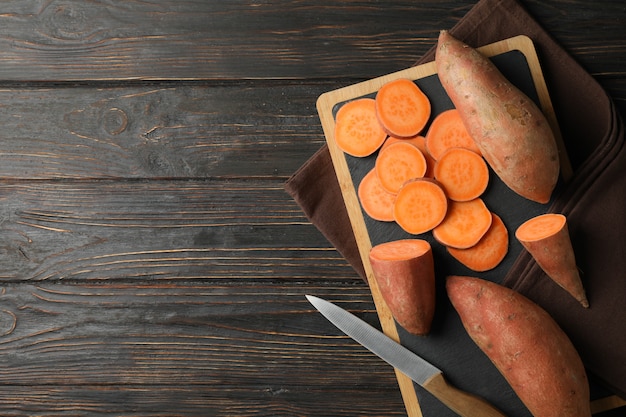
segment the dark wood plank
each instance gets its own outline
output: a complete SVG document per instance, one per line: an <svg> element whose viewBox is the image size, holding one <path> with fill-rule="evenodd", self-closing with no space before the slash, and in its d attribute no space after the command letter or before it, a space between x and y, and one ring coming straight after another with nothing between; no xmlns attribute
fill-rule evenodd
<svg viewBox="0 0 626 417"><path fill-rule="evenodd" d="M242 280L259 282L288 279L296 282L309 281L325 275L327 279L349 280L359 279L346 262L304 217L300 209L285 192L280 181L234 181L158 181L34 182L0 183L2 221L0 225L0 278L4 280L103 280L113 282L117 280L197 280L208 279L236 283Z"/></svg>
<svg viewBox="0 0 626 417"><path fill-rule="evenodd" d="M376 385L380 374L394 376L389 366L379 366L377 358L328 324L322 316L312 314L312 308L297 285L286 281L281 285L224 285L207 280L199 283L157 283L88 285L50 283L7 285L2 286L0 318L2 341L0 360L3 370L0 379L1 385L49 385L62 386L88 384L107 386L142 385L207 385L231 387L273 386L280 377L286 386L313 386L312 381L322 379L335 388L341 385L334 377L352 366L348 358L355 356L364 362L363 368L355 373L355 381ZM326 285L316 291L323 296L338 300L370 320L376 317L366 285Z"/></svg>
<svg viewBox="0 0 626 417"><path fill-rule="evenodd" d="M87 284L78 285L54 283L5 285L1 289L0 343L0 415L10 415L17 408L30 414L43 412L47 415L69 415L87 413L91 415L188 415L241 416L264 415L403 415L394 373L390 367L335 329L320 315L314 314L299 284L286 280L280 285L224 285L206 280L197 283ZM307 288L320 295L339 302L367 320L375 322L376 314L367 288L363 285L327 285ZM369 400L353 404L365 389L378 404L373 407ZM319 412L321 403L326 404L327 414ZM361 363L357 370L352 367L355 360Z"/></svg>
<svg viewBox="0 0 626 417"><path fill-rule="evenodd" d="M299 83L282 82L273 84L251 83L212 85L204 83L168 83L156 85L56 87L16 87L0 91L0 102L5 104L6 111L0 112L0 124L3 128L0 144L0 177L6 179L90 179L237 178L241 177L286 179L325 143L315 105L317 96L338 86L332 82ZM626 82L614 82L617 103L626 106Z"/></svg>
<svg viewBox="0 0 626 417"><path fill-rule="evenodd" d="M405 1L381 3L373 1L338 3L310 1L293 2L289 1L255 2L244 0L217 2L196 0L183 2L155 1L151 2L135 1L115 2L66 0L30 2L13 0L3 3L3 12L0 16L0 49L5 52L0 58L0 79L27 80L78 80L150 78L163 79L203 79L308 78L347 75L343 72L347 63L352 77L363 73L363 64L367 63L372 71L404 65L418 57L441 26L450 26L468 10L474 1L417 2ZM387 24L374 24L381 16L385 16ZM415 41L406 44L407 35L414 37Z"/></svg>
<svg viewBox="0 0 626 417"><path fill-rule="evenodd" d="M392 369L331 325L308 304L303 295L310 292L338 303L376 326L376 315L369 291L363 283L338 285L322 279L305 287L295 281L285 280L278 284L228 285L210 281L167 283L154 282L109 284L24 283L3 285L0 290L0 367L0 414L5 415L94 415L181 416L204 415L219 416L298 415L345 416L405 415Z"/></svg>
<svg viewBox="0 0 626 417"><path fill-rule="evenodd" d="M127 178L240 176L289 176L324 142L314 106L317 95L364 77L368 78L408 66L434 43L434 38L403 28L414 23L414 13L425 12L420 21L442 23L443 17L466 10L460 5L450 12L448 3L419 5L395 3L391 6L366 3L360 6L341 5L331 10L340 14L328 22L344 17L346 27L364 30L354 17L378 13L396 24L393 33L401 43L421 50L410 59L390 47L391 55L403 58L403 64L380 51L351 65L349 52L360 49L355 45L328 45L328 51L343 51L345 63L331 65L344 71L327 77L344 77L335 81L319 81L315 68L316 59L305 60L308 83L266 80L258 74L245 75L257 81L208 82L130 83L88 83L89 78L102 78L81 67L86 80L81 84L56 84L40 81L59 79L41 72L26 86L11 84L0 92L0 100L8 111L0 114L5 139L0 144L0 176L7 178ZM45 31L55 27L48 19L53 15L75 32L81 25L68 22L90 17L104 27L115 28L124 14L134 17L138 32L154 30L148 23L156 16L188 36L215 30L210 24L201 28L176 22L186 16L227 15L245 22L263 9L247 4L225 6L222 14L212 2L187 2L175 10L158 12L156 4L134 3L113 5L89 4L68 1L47 3L39 10L14 1L6 8L13 11L0 17L14 23L0 26L0 48L2 36L49 37L50 49L55 41L68 41L59 34L52 36ZM613 1L605 6L568 1L565 15L560 1L548 7L542 2L528 2L529 9L555 27L555 35L600 81L622 109L626 109L626 86L624 82L624 46L620 43L626 15ZM4 80L29 80L27 74L37 66L24 61L25 52L20 50L20 57L0 66ZM315 6L288 4L270 6L261 13L276 17L296 10L324 20L327 12ZM238 61L222 68L246 68L246 60L238 56L237 37L226 31L211 35L226 38L235 52L221 53ZM247 63L250 69L271 68L276 78L287 78L272 59L261 59L262 49L254 62ZM155 53L145 53L137 49L126 53L156 59L142 68L157 70L172 68ZM258 25L241 23L240 36L271 44L279 41L259 37L253 32ZM64 61L85 55L88 60L94 57L78 48L71 55L59 54L57 68L62 69ZM193 53L179 57L180 66L189 59L195 71L202 72L203 64L193 60ZM150 49L153 36L147 35L135 44ZM118 72L98 61L93 63L94 69L105 68L110 75ZM362 35L348 32L344 39L359 39ZM382 36L370 35L381 45L387 45ZM10 50L20 44L14 39L5 47ZM199 78L222 79L218 74ZM71 42L80 42L82 37L77 34ZM283 37L296 31L284 29ZM381 23L367 28L388 27ZM378 7L386 7L384 15ZM298 23L295 18L284 21ZM0 55L1 60L12 55ZM151 78L139 75L131 78ZM600 23L602 31L595 30Z"/></svg>
<svg viewBox="0 0 626 417"><path fill-rule="evenodd" d="M522 0L521 2L528 10L551 35L602 85L616 102L625 115L626 109L626 85L624 84L626 63L626 48L624 41L626 22L626 11L620 1L605 1L593 2L573 0L560 0L547 2L539 0Z"/></svg>
<svg viewBox="0 0 626 417"><path fill-rule="evenodd" d="M66 87L16 87L0 91L0 102L6 107L0 114L0 124L3 128L0 144L0 177L7 179L87 178L164 178L261 177L287 178L325 142L315 107L316 97L335 86L331 83L300 84L287 82L265 85L244 82L217 84L174 83L127 85L86 85Z"/></svg>
<svg viewBox="0 0 626 417"><path fill-rule="evenodd" d="M412 63L433 45L439 30L453 26L474 4L474 0L452 1L336 2L302 1L253 2L244 0L221 2L202 1L172 2L163 0L151 2L134 1L116 2L65 0L28 2L13 0L3 2L0 26L0 80L19 80L174 79L254 79L369 78L406 67ZM536 17L550 28L555 37L587 64L591 72L624 73L626 48L621 41L625 18L620 2L611 1L559 0L546 1L529 0L524 2Z"/></svg>
<svg viewBox="0 0 626 417"><path fill-rule="evenodd" d="M185 416L238 417L268 416L277 417L309 416L324 417L382 416L395 417L405 416L397 391L384 384L394 385L395 380L381 378L380 384L369 387L373 393L363 396L363 386L355 385L350 381L344 381L346 385L334 387L267 386L243 387L223 386L215 388L199 386L187 387L183 383L170 386L106 387L78 386L46 388L35 387L27 391L10 388L0 392L0 411L7 417L28 415L67 416L117 417L121 415L143 417L181 417Z"/></svg>

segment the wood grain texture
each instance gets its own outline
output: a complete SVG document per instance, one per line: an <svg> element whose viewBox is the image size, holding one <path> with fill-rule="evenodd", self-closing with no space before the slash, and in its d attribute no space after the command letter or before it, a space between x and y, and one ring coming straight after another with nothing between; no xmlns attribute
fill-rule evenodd
<svg viewBox="0 0 626 417"><path fill-rule="evenodd" d="M304 79L328 77L368 78L404 68L414 62L434 44L439 30L450 27L470 9L475 1L397 1L384 3L369 1L326 4L314 1L253 2L244 0L231 1L226 4L201 0L182 2L44 0L32 1L11 0L4 2L0 16L0 80L15 80L174 79L260 79L293 78ZM523 4L548 27L555 37L585 62L592 73L601 76L623 73L625 48L621 40L624 26L623 7L616 1L554 0L548 3L535 0L528 0ZM595 62L606 63L600 67Z"/></svg>
<svg viewBox="0 0 626 417"><path fill-rule="evenodd" d="M414 60L421 54L414 45L426 47L440 26L450 26L472 6L472 1L420 2L403 1L383 4L372 1L323 4L315 1L288 1L260 2L237 0L225 3L198 0L182 2L161 1L105 1L51 0L29 1L12 0L3 3L3 12L0 16L0 46L5 52L0 60L0 79L37 80L149 79L226 79L345 77L345 73L337 72L347 64L362 74L363 64L372 65L371 57L375 57L379 71L394 61L398 66ZM410 14L415 17L429 15L438 18L427 27L421 26L429 20L420 18L421 25L405 17ZM383 12L394 25L393 31L386 25L374 24ZM407 43L408 37L416 39Z"/></svg>
<svg viewBox="0 0 626 417"><path fill-rule="evenodd" d="M112 86L106 84L54 87L18 87L0 90L0 101L4 106L0 119L0 177L18 179L159 178L265 177L285 179L325 142L314 108L315 97L333 85L328 83L304 85L287 82L269 85L242 82L221 84L170 82L154 85L117 84Z"/></svg>
<svg viewBox="0 0 626 417"><path fill-rule="evenodd" d="M0 416L406 416L394 370L326 323L303 298L308 292L335 301L378 326L369 289L283 190L283 182L325 142L314 102L323 92L406 68L434 45L439 29L451 27L471 8L475 1L246 1L7 0L0 7L0 361ZM523 4L604 85L626 115L626 15L621 1L528 0Z"/></svg>
<svg viewBox="0 0 626 417"><path fill-rule="evenodd" d="M312 308L296 289L280 287L283 295L279 296L275 285L219 285L207 281L198 283L82 284L46 284L4 285L1 290L0 335L0 384L3 388L0 398L0 413L11 416L17 409L33 413L38 411L48 415L117 415L131 412L135 415L315 415L315 403L331 396L339 401L331 414L348 416L357 409L369 416L368 405L349 407L348 399L364 389L375 391L379 401L387 405L399 396L389 367L351 340L335 331L329 331L324 318L312 313ZM367 288L327 285L317 293L343 302L357 314L370 319L374 313L369 307ZM363 365L357 371L351 367L355 359ZM361 382L352 384L349 374ZM22 393L18 387L34 387ZM10 399L19 394L20 402Z"/></svg>
<svg viewBox="0 0 626 417"><path fill-rule="evenodd" d="M188 181L184 182L152 181L123 182L113 181L95 182L47 182L0 184L0 196L2 219L0 226L0 278L11 281L72 280L179 280L202 279L230 281L249 280L254 282L287 280L302 281L315 280L319 277L352 281L355 274L338 254L306 220L297 206L284 192L281 181Z"/></svg>

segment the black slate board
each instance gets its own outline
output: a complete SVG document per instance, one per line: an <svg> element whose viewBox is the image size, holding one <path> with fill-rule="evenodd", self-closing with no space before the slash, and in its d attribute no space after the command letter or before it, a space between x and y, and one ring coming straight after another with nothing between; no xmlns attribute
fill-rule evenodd
<svg viewBox="0 0 626 417"><path fill-rule="evenodd" d="M501 217L509 233L509 252L503 261L493 270L481 273L472 271L451 257L442 245L435 241L430 232L419 235L412 235L405 232L394 222L382 222L371 219L358 205L358 219L355 231L358 243L364 247L403 238L423 238L431 243L435 260L437 287L437 306L431 333L424 337L411 335L396 324L397 334L401 343L441 369L448 380L458 388L482 397L511 417L527 417L531 415L496 368L468 336L447 297L445 290L445 277L451 275L470 275L500 283L523 250L513 234L520 224L530 218L547 212L552 202L541 204L525 199L511 190L491 171L490 184L482 197L489 209ZM536 66L534 78L527 54L516 48L490 57L499 70L515 85L546 111L545 102L541 102L536 86ZM432 108L430 123L441 112L454 107L444 90L436 73L413 80L430 99ZM342 153L353 188L357 189L362 179L374 166L377 153L365 158L357 158ZM424 416L451 417L457 415L419 386L413 383L420 407ZM363 97L375 97L375 90L366 94L348 96L332 105L332 118L341 106L351 100ZM360 220L364 226L370 242L359 242L358 231ZM562 179L553 193L553 200L563 186ZM345 168L335 164L338 171ZM352 198L344 192L344 199ZM337 173L341 183L341 172Z"/></svg>

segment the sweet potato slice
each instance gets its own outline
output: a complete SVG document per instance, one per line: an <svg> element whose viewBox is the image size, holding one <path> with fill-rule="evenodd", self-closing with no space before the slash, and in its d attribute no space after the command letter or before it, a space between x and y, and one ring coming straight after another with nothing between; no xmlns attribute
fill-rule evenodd
<svg viewBox="0 0 626 417"><path fill-rule="evenodd" d="M394 143L401 142L409 143L417 147L422 153L426 160L427 166L426 173L422 176L429 178L434 178L434 172L435 160L429 153L426 145L426 141L425 137L421 135L419 135L409 138L400 138L389 136L384 143L381 148L381 152L388 146Z"/></svg>
<svg viewBox="0 0 626 417"><path fill-rule="evenodd" d="M374 167L362 179L358 187L357 194L362 207L366 214L375 220L387 222L394 221L393 211L395 199L395 194L388 192L381 184Z"/></svg>
<svg viewBox="0 0 626 417"><path fill-rule="evenodd" d="M410 180L423 177L427 170L427 162L421 150L417 147L405 142L398 142L385 147L379 153L376 159L375 168L382 186L388 191L395 194L399 191L403 184Z"/></svg>
<svg viewBox="0 0 626 417"><path fill-rule="evenodd" d="M581 280L568 230L566 217L562 214L549 213L531 218L518 227L515 236L533 257L546 274L571 295L585 308L590 306Z"/></svg>
<svg viewBox="0 0 626 417"><path fill-rule="evenodd" d="M460 147L468 149L480 154L482 153L467 130L463 122L457 109L452 108L439 113L433 120L426 134L426 145L429 152L436 161L449 149L455 147Z"/></svg>
<svg viewBox="0 0 626 417"><path fill-rule="evenodd" d="M448 209L448 200L442 188L436 181L425 178L408 181L400 190L396 196L394 207L394 218L396 222L402 229L408 233L416 235L430 231L441 223L445 217Z"/></svg>
<svg viewBox="0 0 626 417"><path fill-rule="evenodd" d="M433 237L440 243L448 247L463 249L471 247L477 244L486 233L490 227L492 222L492 214L480 197L472 200L464 202L451 201L448 205L448 210L446 216L442 222L433 229Z"/></svg>
<svg viewBox="0 0 626 417"><path fill-rule="evenodd" d="M467 129L487 162L506 185L521 196L543 204L548 202L557 183L560 167L558 151L554 134L545 116L536 104L504 77L494 64L479 52L451 36L447 31L442 31L439 37L435 60L439 78L445 90L458 111Z"/></svg>
<svg viewBox="0 0 626 417"><path fill-rule="evenodd" d="M336 115L335 122L335 140L339 148L346 153L355 157L365 157L371 155L381 147L387 136L377 118L374 99L368 98L361 98L349 102L341 106Z"/></svg>
<svg viewBox="0 0 626 417"><path fill-rule="evenodd" d="M430 331L435 309L435 278L433 254L431 246L426 240L416 239L406 239L383 243L373 247L370 252L369 257L375 279L380 289L381 294L397 323L410 333L417 335L426 335Z"/></svg>
<svg viewBox="0 0 626 417"><path fill-rule="evenodd" d="M509 236L508 231L504 223L498 215L492 212L492 223L489 229L476 245L465 249L460 249L447 247L448 253L468 268L476 272L484 272L493 269L500 264L508 252L509 246Z"/></svg>
<svg viewBox="0 0 626 417"><path fill-rule="evenodd" d="M446 286L448 295L470 337L489 358L505 378L534 417L591 417L588 379L580 356L569 338L549 314L535 303L517 292L495 283L477 278L457 276L447 277Z"/></svg>
<svg viewBox="0 0 626 417"><path fill-rule="evenodd" d="M400 78L388 82L379 89L376 95L376 112L379 121L385 131L390 135L396 137L411 137L420 133L428 122L431 112L431 104L429 99L423 91L412 80Z"/></svg>
<svg viewBox="0 0 626 417"><path fill-rule="evenodd" d="M451 200L458 201L468 201L480 197L487 188L489 181L489 169L484 159L478 154L466 148L449 148L437 161L434 168L434 178L441 183L446 193Z"/></svg>

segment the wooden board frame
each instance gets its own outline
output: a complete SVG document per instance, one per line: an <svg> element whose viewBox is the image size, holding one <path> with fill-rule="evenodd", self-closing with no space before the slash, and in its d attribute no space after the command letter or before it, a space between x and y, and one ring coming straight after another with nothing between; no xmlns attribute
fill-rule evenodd
<svg viewBox="0 0 626 417"><path fill-rule="evenodd" d="M423 64L322 94L318 99L316 105L347 210L371 291L382 329L390 337L399 342L398 330L389 309L382 298L370 265L368 255L372 245L345 155L336 144L334 137L335 122L333 109L338 104L360 97L373 94L382 86L389 81L400 78L416 80L436 74L436 67L434 62ZM531 39L523 35L507 39L478 48L480 52L490 57L512 51L520 51L526 58L541 107L555 133L561 156L561 177L566 182L572 177L572 169L567 156L554 111L536 52ZM420 417L422 414L413 383L407 376L396 370L396 375L407 412L409 417Z"/></svg>

